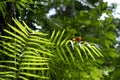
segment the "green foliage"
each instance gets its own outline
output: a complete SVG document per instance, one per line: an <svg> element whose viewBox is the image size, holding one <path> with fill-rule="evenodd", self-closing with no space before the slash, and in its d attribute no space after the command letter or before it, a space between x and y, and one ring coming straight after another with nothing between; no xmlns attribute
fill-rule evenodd
<svg viewBox="0 0 120 80"><path fill-rule="evenodd" d="M4 18L5 18L6 12L5 7L3 2L0 2L0 12L2 13L3 17Z"/></svg>
<svg viewBox="0 0 120 80"><path fill-rule="evenodd" d="M90 78L96 80L97 80L102 77L103 73L98 68L93 66L93 64L92 66L88 66L88 67L85 65L83 65L88 63L86 61L91 64L88 60L93 60L93 61L100 57L103 57L103 55L101 54L99 46L93 43L88 42L84 41L79 42L75 42L71 40L69 40L69 35L64 37L65 31L64 29L61 33L61 31L57 31L57 32L54 30L51 36L50 40L53 44L51 48L52 48L52 51L55 56L55 58L53 58L51 64L50 62L51 72L51 78L49 79L54 80L54 79L61 80L69 80L90 79ZM81 75L84 73L81 72L83 72L87 75ZM89 69L82 69L85 68L84 67ZM96 72L97 70L97 74Z"/></svg>
<svg viewBox="0 0 120 80"><path fill-rule="evenodd" d="M69 36L70 37L69 35L66 37L63 36L65 31L64 29L61 33L59 30L56 34L54 30L53 32L50 39L51 42L55 44L53 44L54 48L54 52L55 50L57 51L53 53L57 53L59 54L54 54L57 56L61 58L61 61L62 59L64 63L65 62L67 61L68 63L72 62L75 63L75 59L76 59L75 56L80 57L76 60L80 59L81 59L82 63L84 61L83 58L83 56L86 56L87 60L89 56L90 57L94 60L95 60L94 54L98 57L103 57L103 56L99 50L99 46L93 43L89 43L84 41L79 42L71 41L73 40L68 40ZM68 59L67 57L69 56L70 58ZM72 45L71 46L71 47L68 46ZM69 60L70 59L72 60Z"/></svg>
<svg viewBox="0 0 120 80"><path fill-rule="evenodd" d="M98 57L103 56L99 50L98 45L92 43L84 42L84 41L79 43L77 42L73 42L72 40L68 40L68 37L65 38L64 35L65 30L56 32L57 31L53 31L50 40L45 38L47 34L46 34L32 30L28 27L24 21L23 22L23 26L18 20L14 19L13 19L17 27L11 26L13 25L8 24L9 26L13 31L5 30L4 31L10 36L0 36L5 41L1 41L1 46L2 44L3 49L0 50L1 54L0 55L5 57L3 59L1 56L0 66L1 70L0 71L0 78L3 79L21 79L26 80L33 79L37 80L42 79L49 79L50 77L50 75L57 73L57 75L60 75L56 72L60 69L58 68L55 69L54 67L58 67L54 65L57 65L60 61L60 63L63 62L62 65L73 65L75 66L77 62L83 62L84 60L83 56L86 56L88 59L88 56L95 60L95 56ZM69 72L69 77L72 76L71 72L70 74ZM50 67L52 69L50 73L49 72ZM70 43L71 41L71 45ZM57 60L57 64L56 62ZM92 76L92 73L91 74Z"/></svg>
<svg viewBox="0 0 120 80"><path fill-rule="evenodd" d="M102 49L101 49L104 56L104 58L102 59L96 58L100 60L97 62L93 62L90 60L89 60L90 58L94 59L91 55L90 57L89 53L85 54L86 53L82 50L81 50L80 46L77 45L79 44L73 42L75 46L76 46L79 47L79 48L81 52L82 56L81 58L78 52L77 54L77 50L76 47L74 47L75 49L73 50L73 48L69 50L72 50L76 53L76 54L78 58L75 60L73 59L75 61L80 59L84 58L84 65L86 66L80 66L84 69L78 70L77 68L78 72L76 70L75 66L74 65L70 65L69 69L67 64L61 65L64 61L60 63L58 60L58 63L56 60L56 64L57 63L59 64L57 65L60 70L58 71L59 70L55 70L59 72L57 73L66 73L62 75L61 75L59 79L64 79L62 78L65 74L66 77L65 80L69 80L71 79L75 80L79 79L87 80L92 80L94 79L99 80L102 78L103 80L107 80L101 75L106 75L105 73L107 72L108 76L107 74L108 79L112 78L112 76L110 74L115 71L114 69L116 66L114 65L114 61L119 57L119 53L117 53L114 47L114 46L116 42L116 27L114 23L113 22L113 16L110 10L107 10L107 3L99 2L97 6L94 8L88 10L84 9L83 10L79 9L79 10L74 9L75 14L74 18L66 16L66 15L55 15L55 16L50 18L50 20L52 19L56 23L61 26L60 28L65 29L67 34L71 35L72 37L77 36L82 36L84 42L88 41L90 45L90 42L99 44L100 45ZM89 67L91 67L89 68L95 67L96 68L98 72L94 76L96 77L91 77L92 71L88 70L85 69ZM106 13L109 17L105 17L105 19L104 20L100 20L102 13ZM80 74L79 72L84 72L84 74L90 77L86 79L85 79L82 74L81 77L79 74ZM78 74L79 77L76 78L76 77L73 78L73 73L75 73L76 71L76 76ZM88 61L85 59L87 59L86 56L87 56L89 55L89 57ZM111 71L109 71L111 68L112 65L113 69L113 70ZM63 55L63 60L64 58L64 57L63 53L60 55ZM107 67L107 70L105 70L103 69ZM69 74L72 75L71 77L68 76ZM65 70L67 70L68 74L67 74ZM67 48L65 51L68 52ZM56 51L56 53L60 53L58 52ZM72 59L72 57L70 56L71 58L69 59ZM71 63L74 61L70 61ZM87 65L87 64L91 64L91 65ZM59 28L57 25L56 27ZM54 23L51 24L54 25ZM65 36L64 40L66 38ZM83 42L82 46L84 44ZM79 7L81 8L80 5ZM69 55L71 54L66 54ZM66 14L68 15L70 14ZM90 51L92 51L91 49ZM92 67L90 66L92 65ZM59 77L58 75L57 77ZM88 46L87 47L88 49ZM68 67L65 67L66 66ZM99 75L101 76L98 76Z"/></svg>
<svg viewBox="0 0 120 80"><path fill-rule="evenodd" d="M0 65L2 65L0 71L1 71L0 75L4 75L12 79L24 79L29 79L38 80L46 77L46 79L48 78L51 80L115 80L119 79L119 50L119 45L114 48L115 44L119 44L120 41L116 42L116 30L119 37L119 20L113 20L112 9L107 8L107 3L100 0L43 0L21 0L17 1L13 0L9 0L3 1L4 2L0 2L0 16L1 20L0 26L6 27L2 35L7 35L5 36L1 36L1 40L0 45L1 49L0 56L0 61L1 59ZM82 42L75 42L70 39L77 36L82 36ZM52 10L53 8L56 12L56 14L49 17L46 16L50 10ZM104 12L109 16L102 20L100 19L100 18ZM18 19L14 20L17 26L13 23L9 21L13 16ZM14 5L7 9L6 7L9 3ZM23 26L18 20L20 21L25 20L26 24L23 22ZM39 32L35 24L40 27ZM34 67L34 70L30 70L31 67ZM39 65L42 70L38 70ZM3 25L9 23L9 26ZM32 30L26 27L28 25ZM24 68L29 66L28 70ZM10 17L11 13L15 13ZM44 71L42 68L48 69ZM4 78L0 76L0 80ZM36 58L40 56L40 59ZM7 66L4 69L3 66ZM115 28L117 24L117 29ZM46 32L42 34L41 32ZM4 19L3 21L2 16ZM37 31L34 30L37 29Z"/></svg>
<svg viewBox="0 0 120 80"><path fill-rule="evenodd" d="M2 47L3 45L3 50L0 50L1 54L0 55L7 59L2 59L0 62L0 66L1 70L0 75L1 79L4 79L9 80L7 79L18 80L16 79L29 80L30 78L37 79L41 79L41 78L45 79L49 79L48 73L45 72L49 70L49 63L48 65L49 57L55 56L51 54L49 50L44 47L51 44L48 39L45 38L46 34L39 32L34 31L29 28L25 23L24 21L23 24L25 25L23 25L15 19L14 18L14 22L17 24L18 28L15 27L9 24L8 23L9 27L13 30L13 32L6 30L4 31L10 35L8 36L0 36L0 37L4 38L5 41L1 41Z"/></svg>

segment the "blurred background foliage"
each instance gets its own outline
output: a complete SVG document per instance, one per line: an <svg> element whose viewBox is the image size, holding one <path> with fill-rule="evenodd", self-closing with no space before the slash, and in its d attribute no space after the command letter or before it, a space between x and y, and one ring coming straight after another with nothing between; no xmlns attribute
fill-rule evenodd
<svg viewBox="0 0 120 80"><path fill-rule="evenodd" d="M51 70L51 80L102 80L119 80L120 78L120 65L119 61L120 45L120 40L118 40L120 35L120 30L119 23L120 25L120 20L113 17L112 12L112 11L115 7L114 4L112 8L107 6L107 2L103 2L103 0L5 0L7 1L2 0L4 1L0 1L0 34L3 35L8 35L4 33L3 29L7 29L10 30L9 26L7 26L7 22L8 23L12 25L15 25L12 20L12 18L15 18L20 21L24 20L32 29L44 32L50 34L54 30L61 30L65 29L66 31L65 33L67 37L67 34L71 35L71 39L76 36L81 36L83 41L86 41L95 43L100 45L104 58L99 58L95 61L87 59L86 59L84 63L78 62L78 65L74 65L68 66L67 64L63 64L58 60L55 65L56 66L51 68L53 69L57 69L55 67L58 67L59 69L56 74L53 74ZM109 16L102 19L101 18L101 17L103 13L105 13Z"/></svg>

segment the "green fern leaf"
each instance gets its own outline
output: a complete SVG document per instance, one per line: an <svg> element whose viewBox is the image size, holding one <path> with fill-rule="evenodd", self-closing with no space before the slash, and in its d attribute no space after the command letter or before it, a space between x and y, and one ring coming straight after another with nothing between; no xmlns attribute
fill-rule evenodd
<svg viewBox="0 0 120 80"><path fill-rule="evenodd" d="M9 24L7 25L15 32L12 32L8 30L3 30L10 36L0 36L2 38L6 40L4 41L0 41L3 47L3 50L0 50L2 56L8 57L4 60L0 61L0 68L2 71L0 73L0 79L13 80L15 79L30 80L31 77L35 79L49 79L48 75L49 67L49 62L47 62L51 59L49 57L55 56L46 48L49 45L51 45L51 43L48 39L44 38L48 35L41 32L32 31L26 24L23 20L23 26L18 20L14 19L13 19L18 28L15 27ZM2 72L3 71L5 72Z"/></svg>

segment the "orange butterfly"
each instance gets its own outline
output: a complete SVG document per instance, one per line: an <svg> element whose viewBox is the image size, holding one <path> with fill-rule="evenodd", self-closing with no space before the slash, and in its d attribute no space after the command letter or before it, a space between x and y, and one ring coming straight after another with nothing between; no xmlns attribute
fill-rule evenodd
<svg viewBox="0 0 120 80"><path fill-rule="evenodd" d="M83 37L76 37L72 38L73 41L80 42L82 38Z"/></svg>

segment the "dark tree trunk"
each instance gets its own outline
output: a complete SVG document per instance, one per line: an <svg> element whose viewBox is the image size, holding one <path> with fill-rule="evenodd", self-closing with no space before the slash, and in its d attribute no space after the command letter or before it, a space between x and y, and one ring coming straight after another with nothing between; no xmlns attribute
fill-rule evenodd
<svg viewBox="0 0 120 80"><path fill-rule="evenodd" d="M0 15L0 34L2 35L3 34L4 22L3 16L1 12Z"/></svg>
<svg viewBox="0 0 120 80"><path fill-rule="evenodd" d="M14 17L14 3L12 2L6 2L6 23L13 24L12 17ZM10 29L7 25L6 28L7 30L11 30Z"/></svg>

